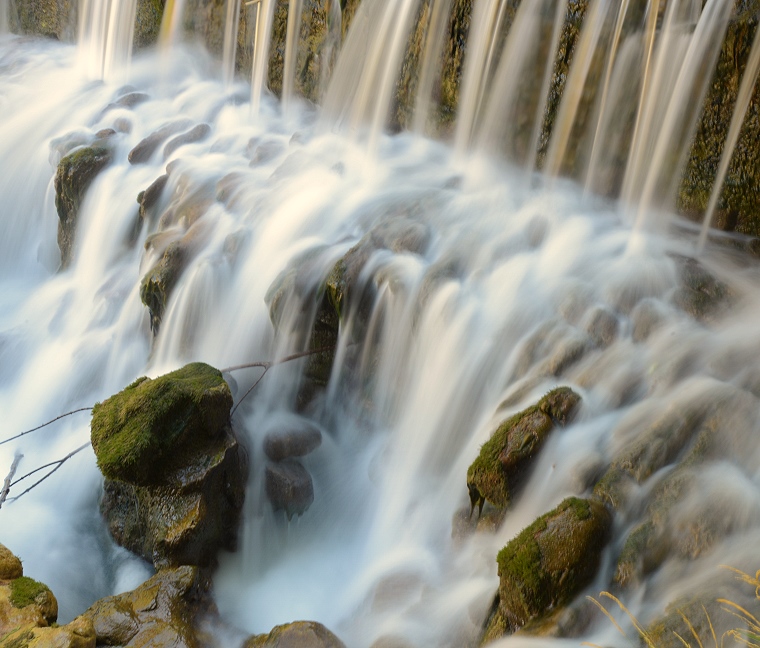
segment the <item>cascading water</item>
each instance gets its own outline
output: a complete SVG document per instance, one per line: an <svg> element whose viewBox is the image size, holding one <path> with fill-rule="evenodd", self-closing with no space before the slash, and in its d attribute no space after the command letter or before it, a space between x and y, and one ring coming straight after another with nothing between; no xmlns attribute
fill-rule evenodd
<svg viewBox="0 0 760 648"><path fill-rule="evenodd" d="M494 151L514 152L518 134L493 122L518 103L521 80L510 80L506 69L527 70L537 43L526 37L498 41L499 3L482 3L476 27L485 39L463 82L465 110L456 149L409 133L382 134L406 38L421 3L362 1L317 120L312 108L292 103L286 119L263 87L274 2L257 1L251 102L242 104L204 59L178 45L162 51L162 75L155 76L157 53L147 51L129 61L126 35L134 3L85 3L79 54L71 46L11 38L0 40L0 94L7 117L0 123L0 403L5 438L61 413L105 399L142 374L157 375L195 359L226 367L303 351L315 312L314 294L337 261L369 232L384 232L390 242L372 251L357 281L372 299L343 314L336 358L327 388L304 410L296 407L302 364L275 366L235 413L234 425L251 450L251 471L239 551L222 556L213 591L224 619L247 633L267 632L276 624L303 618L323 622L352 647L369 647L382 637L414 646L464 646L476 642L498 583L494 556L516 533L570 494L583 494L619 451L659 420L705 401L729 403L719 455L702 466L692 493L678 505L673 528L686 530L705 511L720 512L722 531L699 559L673 555L620 596L644 621L656 617L668 603L715 580L719 562L754 571L760 530L760 449L757 445L759 271L725 248L708 246L701 262L728 287L731 309L705 324L681 306L679 270L696 243L689 228L639 232L632 247L631 205L641 210L643 224L673 200L658 193L661 167L681 157L695 118L688 110L705 89L699 72L713 59L729 15L723 2L670 2L655 39L656 0L632 30L603 1L591 6L594 33L582 36L587 53L558 111L564 141L550 143L545 158L552 173L560 173L592 67L604 98L585 134L594 169L607 133L617 152L627 147L611 126L621 87L617 74L636 70L629 158L622 185L626 205L600 199L569 180L537 173L533 151L513 158L519 169L493 158ZM97 510L101 478L90 450L79 454L18 502L6 502L0 511L0 539L22 556L26 573L51 585L65 621L100 597L133 587L150 573L141 561L111 544ZM468 467L497 424L557 385L573 385L584 399L575 423L551 437L502 526L494 533L452 534L452 521L469 508L465 478ZM314 480L315 502L304 515L290 522L268 504L264 493L262 439L272 430L302 423L322 430L323 446L302 461ZM81 206L72 260L60 272L52 173L63 154L107 136L113 162L95 178ZM0 468L23 453L19 474L60 458L89 440L87 413L0 447ZM168 305L155 340L140 295L141 279L174 240L193 252ZM179 147L160 146L144 164L129 164L127 155L143 138L179 119L209 125L211 136ZM610 587L615 556L667 466L663 466L636 490L631 508L618 514L613 541L589 594ZM519 14L515 23L555 48L562 1ZM135 197L165 171L172 166L156 215L138 221ZM270 316L272 289L292 269L297 289L285 297L275 332ZM583 638L599 645L621 645L612 623L590 618ZM536 143L545 100L536 92L527 131ZM236 402L259 376L254 369L234 374ZM578 640L516 638L504 645L578 645ZM539 58L536 85L545 91L551 55ZM434 73L428 69L420 89L424 116ZM614 323L610 336L597 328L600 312ZM441 46L432 39L427 57L434 59ZM130 89L118 84L128 63Z"/></svg>

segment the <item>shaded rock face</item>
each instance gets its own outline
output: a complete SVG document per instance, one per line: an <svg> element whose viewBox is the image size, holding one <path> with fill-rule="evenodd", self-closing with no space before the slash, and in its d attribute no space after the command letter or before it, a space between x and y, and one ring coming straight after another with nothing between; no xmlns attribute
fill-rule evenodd
<svg viewBox="0 0 760 648"><path fill-rule="evenodd" d="M183 566L171 569L164 569L133 591L99 600L84 613L83 617L89 620L97 637L97 645L122 646L133 648L146 648L158 646L171 646L175 648L198 648L202 645L193 624L197 609L213 606L206 593L207 586L196 567Z"/></svg>
<svg viewBox="0 0 760 648"><path fill-rule="evenodd" d="M171 295L189 261L188 247L181 240L172 242L166 249L158 263L143 277L140 288L140 295L142 302L149 308L151 329L154 335L158 334Z"/></svg>
<svg viewBox="0 0 760 648"><path fill-rule="evenodd" d="M91 622L83 617L78 617L67 625L49 627L57 621L58 605L56 598L46 585L24 576L20 560L4 546L0 544L0 648L44 648L54 646L58 648L95 648L96 642L94 630Z"/></svg>
<svg viewBox="0 0 760 648"><path fill-rule="evenodd" d="M288 624L277 626L269 634L254 636L247 641L242 648L346 648L341 640L321 624L307 621L299 621Z"/></svg>
<svg viewBox="0 0 760 648"><path fill-rule="evenodd" d="M565 605L591 582L599 566L601 552L611 536L612 515L599 501L569 498L552 511L542 516L519 534L499 552L497 559L500 582L497 603L484 637L484 643L515 630L552 609Z"/></svg>
<svg viewBox="0 0 760 648"><path fill-rule="evenodd" d="M304 456L316 450L321 444L322 434L316 427L306 426L298 428L281 430L267 434L264 440L264 451L267 457L273 461L280 461L291 458Z"/></svg>
<svg viewBox="0 0 760 648"><path fill-rule="evenodd" d="M54 181L55 189L55 203L59 218L58 235L58 243L61 254L61 266L64 270L70 264L75 237L78 213L85 193L94 179L111 161L111 154L108 149L101 147L84 147L65 156L58 165Z"/></svg>
<svg viewBox="0 0 760 648"><path fill-rule="evenodd" d="M552 390L535 405L511 417L502 423L482 447L479 455L468 469L467 484L472 507L478 506L481 511L486 501L500 509L509 505L514 490L520 486L534 458L540 450L549 434L557 425L562 426L567 424L580 400L579 396L568 387Z"/></svg>
<svg viewBox="0 0 760 648"><path fill-rule="evenodd" d="M313 504L314 496L313 482L310 474L297 460L289 459L280 462L267 465L265 475L265 488L267 496L275 511L283 510L290 521L293 516L300 516Z"/></svg>
<svg viewBox="0 0 760 648"><path fill-rule="evenodd" d="M118 543L159 566L183 564L212 565L219 548L234 549L247 474L247 456L228 424L233 398L219 371L202 363L195 363L153 380L144 377L93 409L92 441L99 467L106 478L101 508L113 537Z"/></svg>
<svg viewBox="0 0 760 648"><path fill-rule="evenodd" d="M65 41L71 41L75 39L77 30L76 14L77 4L74 0L15 0L16 15L11 14L11 27L16 31L23 34L34 34Z"/></svg>

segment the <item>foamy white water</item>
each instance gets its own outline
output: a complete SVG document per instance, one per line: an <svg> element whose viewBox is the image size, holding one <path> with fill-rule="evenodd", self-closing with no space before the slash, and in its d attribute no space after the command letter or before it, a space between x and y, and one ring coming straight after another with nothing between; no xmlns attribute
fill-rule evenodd
<svg viewBox="0 0 760 648"><path fill-rule="evenodd" d="M373 228L402 226L419 238L417 252L376 251L363 277L378 294L366 323L350 312L342 326L338 358L327 392L304 414L294 408L300 365L273 368L235 416L234 425L251 450L252 466L239 552L223 556L213 587L223 618L246 633L266 632L278 623L307 618L324 623L352 647L369 647L382 636L400 637L415 646L461 646L477 638L497 586L495 554L516 533L567 496L588 494L589 476L606 466L622 446L671 409L716 397L733 405L722 457L707 464L692 496L679 505L676 526L707 506L725 513L727 533L695 562L673 557L624 596L626 604L645 620L659 614L673 598L714 580L719 562L754 571L760 503L760 449L757 445L758 271L721 248L707 250L702 262L732 289L732 309L715 321L700 324L673 304L679 286L676 254L692 255L697 235L683 229L633 235L626 208L588 196L570 181L545 179L476 154L456 155L447 146L408 134L371 136L373 156L359 138L330 132L312 109L292 105L286 120L274 99L242 84L225 87L215 65L199 52L181 49L157 55L146 53L131 62L129 85L89 80L73 47L7 37L0 40L0 150L0 408L4 421L2 438L111 395L142 374L157 375L196 359L222 367L283 356L302 349L305 302L339 257ZM99 597L134 586L150 572L142 562L113 546L97 513L101 479L90 450L76 456L47 481L0 511L0 540L22 557L26 573L50 585L60 600L62 621L72 618ZM466 470L497 423L558 385L572 385L584 398L577 420L547 443L522 495L498 532L452 539L452 518L467 502ZM323 445L303 462L314 478L315 504L293 522L272 511L264 496L261 442L268 431L304 419L323 430ZM81 208L73 263L60 273L52 178L60 156L110 127L114 162L95 179ZM175 291L155 341L139 294L140 281L170 240L193 241L194 256ZM90 438L86 412L0 448L0 472L23 452L19 475L61 457ZM138 142L168 122L209 123L211 135L164 156L161 146L147 164L129 165L126 155ZM290 298L275 336L266 295L280 274L306 257L312 262L298 293ZM173 206L180 218L152 218L133 241L138 196L171 164L175 163L158 212ZM639 512L635 505L618 517L613 541L589 595L609 587L616 555ZM588 333L599 309L607 310L618 324L618 337L606 346ZM625 644L601 618L584 637L603 645ZM252 371L235 375L237 400L259 375ZM149 99L130 107L115 102L131 91L145 92ZM561 645L566 641L514 638L505 645ZM372 51L373 74L384 76L380 52ZM638 327L650 317L659 323L645 338ZM667 467L642 486L641 502ZM260 19L272 21L266 1ZM359 346L349 343L368 329Z"/></svg>

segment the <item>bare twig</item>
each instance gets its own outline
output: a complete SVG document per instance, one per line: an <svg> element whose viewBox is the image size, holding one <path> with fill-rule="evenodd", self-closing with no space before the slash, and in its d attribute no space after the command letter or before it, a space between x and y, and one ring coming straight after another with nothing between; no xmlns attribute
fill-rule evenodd
<svg viewBox="0 0 760 648"><path fill-rule="evenodd" d="M14 458L9 472L4 481L2 489L0 492L0 509L7 498L10 491L11 483L20 462L24 455L17 453Z"/></svg>
<svg viewBox="0 0 760 648"><path fill-rule="evenodd" d="M18 434L2 441L0 441L0 445L2 445L36 431L45 427L67 416L84 411L91 411L93 407L83 407L58 416L51 420L36 427Z"/></svg>
<svg viewBox="0 0 760 648"><path fill-rule="evenodd" d="M17 496L9 499L8 501L14 501L18 499L29 492L53 474L67 461L90 445L89 442L72 451L62 458L39 467L32 471L24 475L10 484L10 488L32 475L42 470L51 466L56 466L31 486Z"/></svg>

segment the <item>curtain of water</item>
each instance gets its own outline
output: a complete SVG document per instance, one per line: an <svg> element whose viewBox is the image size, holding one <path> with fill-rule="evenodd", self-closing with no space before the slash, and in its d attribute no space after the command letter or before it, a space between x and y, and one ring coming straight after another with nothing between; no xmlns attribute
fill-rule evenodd
<svg viewBox="0 0 760 648"><path fill-rule="evenodd" d="M0 35L6 34L9 30L9 21L10 7L9 0L0 0Z"/></svg>
<svg viewBox="0 0 760 648"><path fill-rule="evenodd" d="M159 43L160 47L167 49L180 42L182 35L183 24L186 2L188 0L167 0L163 13L159 39Z"/></svg>
<svg viewBox="0 0 760 648"><path fill-rule="evenodd" d="M136 12L136 0L81 0L80 9L79 42L80 59L87 74L93 78L100 79L109 78L116 73L120 73L126 78L125 69L131 58Z"/></svg>
<svg viewBox="0 0 760 648"><path fill-rule="evenodd" d="M271 33L276 2L272 0L256 0L252 3L255 8L255 23L254 34L251 91L251 114L256 118L259 114L262 98L267 83L269 52Z"/></svg>
<svg viewBox="0 0 760 648"><path fill-rule="evenodd" d="M303 6L303 0L288 0L288 14L287 21L285 51L283 67L283 76L282 99L284 111L289 112L294 97L295 89L295 73L298 55L298 44L300 41L300 27L302 18Z"/></svg>
<svg viewBox="0 0 760 648"><path fill-rule="evenodd" d="M241 0L226 0L226 13L224 30L223 53L222 67L223 71L223 78L225 85L229 87L232 83L234 79L238 41L237 42L241 4Z"/></svg>
<svg viewBox="0 0 760 648"><path fill-rule="evenodd" d="M718 203L734 149L736 145L760 70L760 27L756 32L753 44L743 76L727 137L724 146L719 168L714 181L713 187L701 230L697 248L702 251L706 242L708 231L712 223L713 215Z"/></svg>

